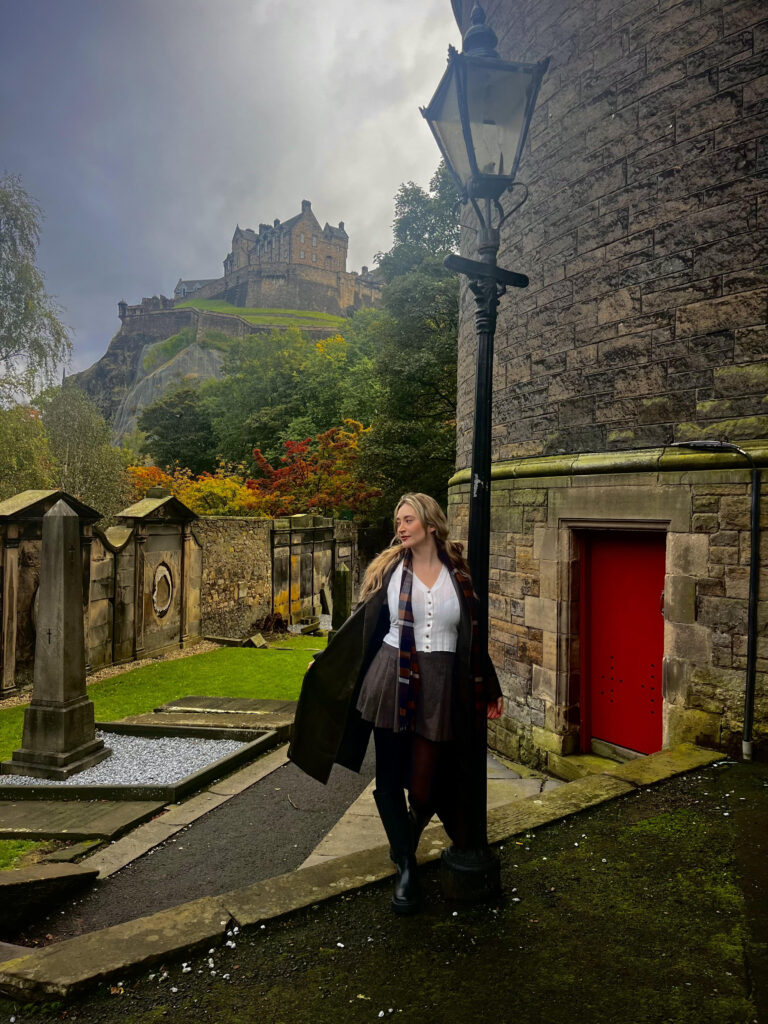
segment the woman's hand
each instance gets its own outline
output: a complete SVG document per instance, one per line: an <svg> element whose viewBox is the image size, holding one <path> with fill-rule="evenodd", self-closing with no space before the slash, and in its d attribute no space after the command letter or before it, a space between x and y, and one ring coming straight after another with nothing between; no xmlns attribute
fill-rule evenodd
<svg viewBox="0 0 768 1024"><path fill-rule="evenodd" d="M503 712L503 696L501 696L493 701L489 701L487 707L487 719L497 719L501 717Z"/></svg>

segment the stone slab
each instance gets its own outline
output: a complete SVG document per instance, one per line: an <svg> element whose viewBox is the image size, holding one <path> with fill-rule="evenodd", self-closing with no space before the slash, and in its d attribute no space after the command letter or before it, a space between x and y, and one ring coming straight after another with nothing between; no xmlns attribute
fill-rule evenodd
<svg viewBox="0 0 768 1024"><path fill-rule="evenodd" d="M16 958L25 955L29 952L29 948L8 943L0 942L0 963L7 960Z"/></svg>
<svg viewBox="0 0 768 1024"><path fill-rule="evenodd" d="M165 807L162 802L153 801L103 800L80 801L74 800L2 800L0 804L0 838L33 839L56 838L60 837L81 839L94 838L111 839L159 813Z"/></svg>
<svg viewBox="0 0 768 1024"><path fill-rule="evenodd" d="M228 794L213 793L206 791L196 795L180 804L172 806L163 815L161 820L164 825L188 825L200 817L224 803L230 798Z"/></svg>
<svg viewBox="0 0 768 1024"><path fill-rule="evenodd" d="M170 956L219 939L225 931L229 918L221 897L206 897L149 916L80 936L30 952L26 955L0 964L0 992L20 1000L67 996L90 983L113 976L126 970L157 963Z"/></svg>
<svg viewBox="0 0 768 1024"><path fill-rule="evenodd" d="M581 778L566 785L523 801L516 801L488 812L488 838L491 843L502 841L519 832L540 826L597 805L633 791L635 787L624 780L603 775Z"/></svg>
<svg viewBox="0 0 768 1024"><path fill-rule="evenodd" d="M552 774L565 781L570 781L591 775L604 774L617 766L617 762L610 759L591 754L565 755L549 753L547 763L548 767Z"/></svg>
<svg viewBox="0 0 768 1024"><path fill-rule="evenodd" d="M723 760L724 753L707 749L691 743L684 743L675 747L636 759L611 769L605 773L638 786L653 784L675 775L684 773Z"/></svg>
<svg viewBox="0 0 768 1024"><path fill-rule="evenodd" d="M237 713L255 715L262 715L267 713L288 712L295 713L297 701L218 697L188 696L167 703L156 709L157 712L203 712L221 714Z"/></svg>
<svg viewBox="0 0 768 1024"><path fill-rule="evenodd" d="M46 863L57 863L72 862L77 858L84 855L96 845L99 845L102 841L98 839L86 840L70 845L45 855L42 860Z"/></svg>
<svg viewBox="0 0 768 1024"><path fill-rule="evenodd" d="M0 904L2 908L2 934L13 933L29 921L35 912L69 897L72 893L94 881L98 875L94 869L77 865L40 863L21 869L0 871Z"/></svg>
<svg viewBox="0 0 768 1024"><path fill-rule="evenodd" d="M99 879L107 878L114 874L182 830L185 825L164 824L161 819L146 824L134 832L99 850L84 860L83 864L97 870Z"/></svg>
<svg viewBox="0 0 768 1024"><path fill-rule="evenodd" d="M228 777L217 782L208 787L208 792L229 795L235 795L243 791L284 765L288 763L287 752L288 746L284 744Z"/></svg>

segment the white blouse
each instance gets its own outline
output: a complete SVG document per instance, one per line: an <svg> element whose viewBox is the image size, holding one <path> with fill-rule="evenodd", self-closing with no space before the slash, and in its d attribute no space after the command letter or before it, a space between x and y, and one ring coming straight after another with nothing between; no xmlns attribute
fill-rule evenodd
<svg viewBox="0 0 768 1024"><path fill-rule="evenodd" d="M431 588L427 588L414 572L411 600L414 622L415 650L427 652L435 651L456 652L460 613L459 599L447 568L443 563L439 576ZM399 601L402 577L402 560L393 573L388 586L387 596L390 619L390 629L383 642L398 649L400 643L398 619Z"/></svg>

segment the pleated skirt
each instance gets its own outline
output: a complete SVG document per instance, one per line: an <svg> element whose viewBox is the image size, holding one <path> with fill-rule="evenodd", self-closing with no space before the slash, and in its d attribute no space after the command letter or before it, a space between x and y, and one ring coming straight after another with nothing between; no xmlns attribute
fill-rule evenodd
<svg viewBox="0 0 768 1024"><path fill-rule="evenodd" d="M421 652L417 653L420 676L420 685L416 711L415 731L427 739L440 742L452 739L451 723L455 673L455 654L451 652ZM384 642L373 660L363 680L357 702L362 718L377 727L398 730L398 688L399 650Z"/></svg>

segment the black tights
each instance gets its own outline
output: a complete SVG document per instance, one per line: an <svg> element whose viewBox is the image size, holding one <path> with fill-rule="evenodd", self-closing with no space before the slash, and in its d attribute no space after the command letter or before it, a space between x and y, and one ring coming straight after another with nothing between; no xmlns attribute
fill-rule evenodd
<svg viewBox="0 0 768 1024"><path fill-rule="evenodd" d="M374 736L376 756L376 786L378 791L388 793L408 790L411 805L420 811L433 810L436 798L438 776L445 744L429 740L415 733L397 733L390 729L374 728Z"/></svg>

